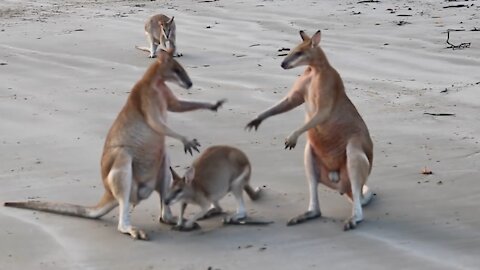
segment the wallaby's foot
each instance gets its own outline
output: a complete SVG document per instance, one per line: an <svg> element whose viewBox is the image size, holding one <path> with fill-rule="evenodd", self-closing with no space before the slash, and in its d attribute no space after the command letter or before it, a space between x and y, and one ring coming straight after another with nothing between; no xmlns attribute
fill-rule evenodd
<svg viewBox="0 0 480 270"><path fill-rule="evenodd" d="M246 213L237 213L233 215L228 217L224 218L224 223L228 224L237 223L241 223L241 222L246 220L247 218L247 217Z"/></svg>
<svg viewBox="0 0 480 270"><path fill-rule="evenodd" d="M321 212L319 211L308 211L304 213L296 217L295 217L288 221L287 226L297 225L298 224L303 223L306 221L318 218L322 217L321 216Z"/></svg>
<svg viewBox="0 0 480 270"><path fill-rule="evenodd" d="M246 217L242 219L236 220L231 219L233 218L227 217L223 219L223 224L228 225L268 225L274 223L273 221L263 220L257 219L253 219L249 217Z"/></svg>
<svg viewBox="0 0 480 270"><path fill-rule="evenodd" d="M119 227L118 229L119 231L125 234L129 234L133 239L146 240L148 240L148 237L146 233L142 230L132 226L128 226L123 228Z"/></svg>
<svg viewBox="0 0 480 270"><path fill-rule="evenodd" d="M213 217L220 216L225 214L221 208L212 208L208 210L208 211L200 220L208 219Z"/></svg>
<svg viewBox="0 0 480 270"><path fill-rule="evenodd" d="M177 221L178 219L172 216L168 217L161 217L159 218L159 222L165 224L169 225L173 225L177 224Z"/></svg>
<svg viewBox="0 0 480 270"><path fill-rule="evenodd" d="M178 220L178 218L172 215L171 211L169 207L170 206L163 206L159 220L159 222L164 224L173 225L177 224Z"/></svg>
<svg viewBox="0 0 480 270"><path fill-rule="evenodd" d="M363 219L357 220L354 216L348 219L344 222L344 231L347 231L355 229L362 220Z"/></svg>
<svg viewBox="0 0 480 270"><path fill-rule="evenodd" d="M181 225L176 225L172 227L172 230L185 232L197 230L201 228L199 224L195 222L191 226Z"/></svg>
<svg viewBox="0 0 480 270"><path fill-rule="evenodd" d="M225 217L223 221L224 224L243 224L247 217L246 215L240 216L236 215L232 215L234 216Z"/></svg>

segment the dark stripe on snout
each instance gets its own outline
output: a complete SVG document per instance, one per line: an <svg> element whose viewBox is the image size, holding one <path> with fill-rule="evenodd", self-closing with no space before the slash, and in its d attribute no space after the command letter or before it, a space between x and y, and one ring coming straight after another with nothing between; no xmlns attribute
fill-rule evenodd
<svg viewBox="0 0 480 270"><path fill-rule="evenodd" d="M289 63L294 61L295 60L302 55L300 54L302 53L297 53L299 52L295 53L291 55L289 55L282 61L281 66L284 70L285 69L289 68Z"/></svg>

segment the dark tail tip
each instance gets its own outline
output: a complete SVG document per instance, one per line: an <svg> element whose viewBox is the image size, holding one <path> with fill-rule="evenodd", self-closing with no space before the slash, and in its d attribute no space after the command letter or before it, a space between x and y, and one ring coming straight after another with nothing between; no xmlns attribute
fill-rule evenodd
<svg viewBox="0 0 480 270"><path fill-rule="evenodd" d="M3 206L4 205L6 207L14 207L19 205L22 203L14 202L4 202Z"/></svg>

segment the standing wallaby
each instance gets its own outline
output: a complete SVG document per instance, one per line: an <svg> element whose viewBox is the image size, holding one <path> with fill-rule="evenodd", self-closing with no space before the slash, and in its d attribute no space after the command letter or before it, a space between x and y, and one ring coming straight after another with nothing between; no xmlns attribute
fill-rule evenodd
<svg viewBox="0 0 480 270"><path fill-rule="evenodd" d="M161 14L151 16L146 22L145 25L145 32L149 46L150 47L142 47L136 46L137 49L145 51L150 52L149 58L153 58L156 57L157 49L159 44L164 50L173 50L173 56L182 56L176 52L176 28L173 16L170 18L165 15Z"/></svg>
<svg viewBox="0 0 480 270"><path fill-rule="evenodd" d="M185 152L192 153L192 149L198 151L199 144L196 139L191 140L184 136L172 130L167 124L167 111L181 112L199 109L207 109L215 111L222 105L224 101L213 103L193 102L178 100L165 82L169 81L174 82L187 89L193 85L184 68L172 57L172 51L167 52L163 51L159 54L158 60L151 64L141 80L136 83L131 92L125 105L117 117L109 131L105 143L101 163L101 174L105 192L99 203L93 207L89 207L64 203L57 203L36 201L18 202L6 202L5 206L23 208L89 218L99 218L119 205L119 215L118 230L123 233L130 234L133 238L146 240L147 236L145 232L131 225L129 208L150 196L154 190L160 194L161 200L161 216L160 221L167 223L175 223L169 207L164 202L168 188L171 183L170 164L165 144L165 135L179 140L183 143Z"/></svg>
<svg viewBox="0 0 480 270"><path fill-rule="evenodd" d="M228 146L213 146L208 148L193 162L192 166L188 169L182 178L170 167L173 177L173 184L165 200L167 205L172 204L178 201L182 202L181 210L176 228L174 229L187 231L199 228L196 221L204 216L223 212L218 201L230 192L233 194L237 203L237 213L230 218L231 221L236 222L247 218L243 197L244 190L253 201L259 198L260 188L253 189L249 184L251 172L251 165L246 155L241 150ZM190 203L201 206L201 211L196 214L184 224L183 216L186 206Z"/></svg>
<svg viewBox="0 0 480 270"><path fill-rule="evenodd" d="M288 95L278 103L260 114L245 127L249 130L257 129L263 120L271 116L286 112L304 103L306 104L306 123L290 134L285 141L285 148L291 149L295 147L298 137L305 132L308 134L304 157L305 168L309 185L310 200L307 212L290 220L287 225L297 224L321 216L318 198L317 186L319 182L343 194L345 193L352 202L352 215L344 224L344 230L353 229L363 218L362 206L370 202L372 195L365 184L372 168L373 152L373 144L367 127L362 118L346 94L341 77L329 63L322 49L319 47L321 32L317 31L311 38L301 30L300 35L303 41L287 55L281 65L285 70L304 65L308 66L304 72L297 80Z"/></svg>

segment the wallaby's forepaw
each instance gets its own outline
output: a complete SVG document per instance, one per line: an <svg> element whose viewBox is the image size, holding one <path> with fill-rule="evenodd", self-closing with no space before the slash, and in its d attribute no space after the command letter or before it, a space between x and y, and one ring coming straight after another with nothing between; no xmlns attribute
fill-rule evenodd
<svg viewBox="0 0 480 270"><path fill-rule="evenodd" d="M199 224L195 222L190 226L180 225L176 225L172 227L172 230L184 232L192 231L197 230L201 228Z"/></svg>
<svg viewBox="0 0 480 270"><path fill-rule="evenodd" d="M215 112L218 111L219 108L223 106L222 105L228 100L226 99L221 99L211 106L210 110L215 111Z"/></svg>
<svg viewBox="0 0 480 270"><path fill-rule="evenodd" d="M319 218L321 217L321 213L316 211L308 211L298 216L291 219L287 222L287 226L290 226L300 224L313 219Z"/></svg>
<svg viewBox="0 0 480 270"><path fill-rule="evenodd" d="M175 52L174 57L181 57L184 55L181 53L176 53Z"/></svg>
<svg viewBox="0 0 480 270"><path fill-rule="evenodd" d="M126 228L119 228L119 231L125 234L129 234L133 239L146 240L148 240L148 237L146 233L142 230L132 226L130 226Z"/></svg>
<svg viewBox="0 0 480 270"><path fill-rule="evenodd" d="M156 55L149 55L148 58L156 58Z"/></svg>
<svg viewBox="0 0 480 270"><path fill-rule="evenodd" d="M184 152L187 153L187 152L193 155L193 153L192 149L198 152L200 152L199 151L198 147L201 146L197 140L195 139L194 139L190 141L188 140L186 140L182 143L184 143Z"/></svg>
<svg viewBox="0 0 480 270"><path fill-rule="evenodd" d="M347 231L355 229L362 220L356 220L356 218L354 217L352 217L348 219L344 222L344 231Z"/></svg>
<svg viewBox="0 0 480 270"><path fill-rule="evenodd" d="M291 149L295 148L298 139L298 135L295 134L297 133L293 133L287 137L285 141L285 149L287 149L291 150Z"/></svg>
<svg viewBox="0 0 480 270"><path fill-rule="evenodd" d="M245 130L250 131L251 131L253 128L256 132L258 128L262 121L261 119L257 118L255 118L255 119L251 121L245 126Z"/></svg>

